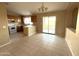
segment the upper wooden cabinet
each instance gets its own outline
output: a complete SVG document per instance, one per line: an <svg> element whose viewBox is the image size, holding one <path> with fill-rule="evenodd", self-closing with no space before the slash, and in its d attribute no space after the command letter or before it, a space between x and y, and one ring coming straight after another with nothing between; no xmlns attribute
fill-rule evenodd
<svg viewBox="0 0 79 59"><path fill-rule="evenodd" d="M33 22L37 22L37 17L38 16L35 15L31 16L32 23Z"/></svg>
<svg viewBox="0 0 79 59"><path fill-rule="evenodd" d="M16 15L18 16L14 15L7 15L9 23L10 22L12 22L13 21L17 23L21 23L22 22L21 17L21 16Z"/></svg>

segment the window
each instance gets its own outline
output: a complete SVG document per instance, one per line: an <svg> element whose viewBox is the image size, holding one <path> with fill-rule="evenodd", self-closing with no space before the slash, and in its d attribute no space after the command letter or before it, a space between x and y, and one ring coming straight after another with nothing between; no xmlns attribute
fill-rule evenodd
<svg viewBox="0 0 79 59"><path fill-rule="evenodd" d="M24 20L24 24L28 25L32 23L31 21L31 17L25 17Z"/></svg>

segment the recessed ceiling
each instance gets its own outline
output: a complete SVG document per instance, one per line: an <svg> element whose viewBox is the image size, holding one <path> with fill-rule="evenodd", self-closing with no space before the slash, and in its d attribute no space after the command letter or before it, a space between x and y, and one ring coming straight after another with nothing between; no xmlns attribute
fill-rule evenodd
<svg viewBox="0 0 79 59"><path fill-rule="evenodd" d="M42 2L9 2L8 1L7 6L8 13L15 13L21 15L29 15L39 13L38 8L41 7ZM68 7L70 3L68 2L44 2L44 6L47 7L48 7L48 12L55 11L64 10L68 8L66 7Z"/></svg>

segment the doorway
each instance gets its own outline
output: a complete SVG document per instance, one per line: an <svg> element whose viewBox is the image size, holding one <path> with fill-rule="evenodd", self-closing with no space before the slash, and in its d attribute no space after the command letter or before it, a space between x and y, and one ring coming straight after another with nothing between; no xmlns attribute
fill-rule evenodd
<svg viewBox="0 0 79 59"><path fill-rule="evenodd" d="M56 16L44 16L43 19L43 33L55 34L56 24Z"/></svg>

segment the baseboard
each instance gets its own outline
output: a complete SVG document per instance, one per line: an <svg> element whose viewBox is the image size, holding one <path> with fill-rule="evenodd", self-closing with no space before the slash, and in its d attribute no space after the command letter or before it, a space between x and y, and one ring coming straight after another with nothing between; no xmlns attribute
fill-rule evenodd
<svg viewBox="0 0 79 59"><path fill-rule="evenodd" d="M65 40L67 45L68 45L68 47L73 57L74 55L75 57L74 53L73 53L71 48L70 48L68 43L67 40Z"/></svg>
<svg viewBox="0 0 79 59"><path fill-rule="evenodd" d="M6 45L11 44L11 42L13 41L9 40L10 41L0 46L0 48L6 46Z"/></svg>

